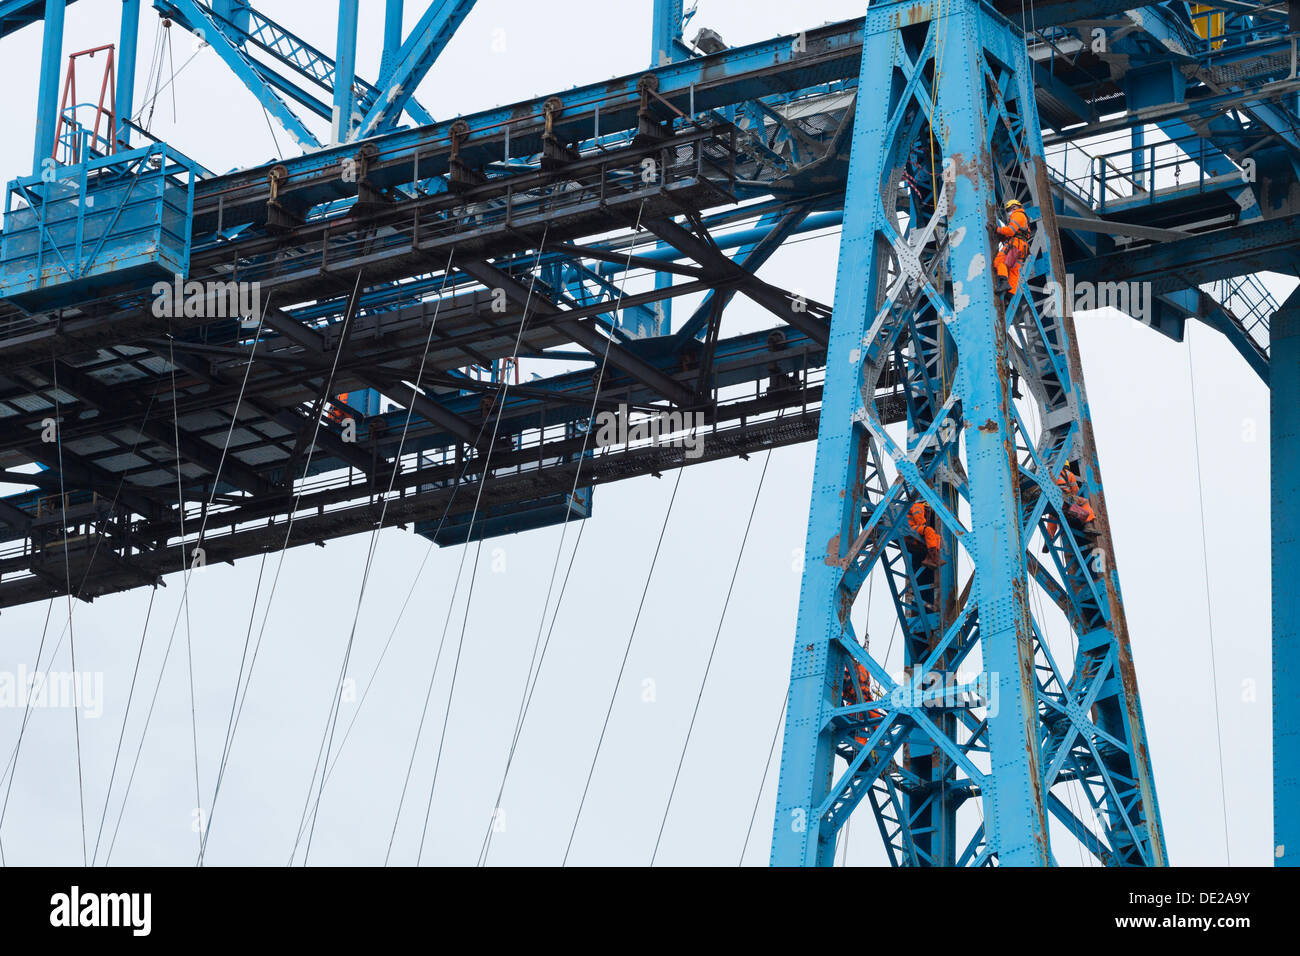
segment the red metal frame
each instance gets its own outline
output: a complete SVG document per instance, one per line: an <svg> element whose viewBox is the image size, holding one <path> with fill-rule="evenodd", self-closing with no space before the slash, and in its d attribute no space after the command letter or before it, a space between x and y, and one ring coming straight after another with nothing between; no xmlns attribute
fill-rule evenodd
<svg viewBox="0 0 1300 956"><path fill-rule="evenodd" d="M108 51L96 111L92 142L99 141L100 122L106 117L108 121L107 135L103 138L108 144L108 154L116 153L115 52L115 44L107 44L70 54L64 82L62 101L56 125L53 156L56 160L64 126L71 128L78 125L75 120L76 96L76 59L84 56L92 59L97 52ZM82 158L79 154L80 143L73 141L71 158L72 163L80 162ZM74 112L71 118L67 114L70 107ZM105 108L106 98L109 104Z"/></svg>

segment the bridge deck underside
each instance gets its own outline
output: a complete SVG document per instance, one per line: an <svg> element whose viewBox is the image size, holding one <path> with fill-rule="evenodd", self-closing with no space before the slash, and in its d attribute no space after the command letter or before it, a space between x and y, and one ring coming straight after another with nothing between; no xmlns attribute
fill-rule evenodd
<svg viewBox="0 0 1300 956"><path fill-rule="evenodd" d="M201 181L196 186L189 281L259 283L263 323L254 343L254 321L156 312L152 290L126 286L35 315L0 301L0 465L8 482L31 489L0 501L0 607L70 590L84 598L149 583L180 565L182 508L188 543L202 521L211 559L232 559L283 545L282 525L302 491L292 546L370 528L391 480L395 495L383 519L390 524L457 516L476 496L452 496L447 484L478 482L488 460L484 503L502 504L568 491L581 458L580 482L595 484L815 437L830 309L756 278L772 249L747 241L733 257L718 248L718 236L762 224L780 245L805 218L842 210L853 93L862 52L862 19L682 63L557 95ZM1152 276L1182 290L1229 273L1258 248L1273 266L1291 260L1300 232L1284 217L1244 224L1229 182L1137 209L1088 210L1063 182L1052 182L1062 211L1101 223L1093 229L1062 228L1068 267L1079 274ZM580 437L591 410L623 406L701 413L711 432L705 456L688 461L664 448L593 448ZM1061 143L1124 107L1128 90L1117 59L1104 66L1076 56L1041 85L1039 109ZM705 296L687 334L631 335L618 316L698 293ZM513 357L564 356L565 371L508 388L464 374ZM326 413L336 396L370 388L401 407L357 420L355 442ZM738 296L762 307L770 321L765 331L724 335L722 312ZM1174 243L1132 235L1121 249L1112 239L1128 224L1190 233ZM570 265L599 275L598 294L580 297L559 278ZM1039 33L1083 14L1068 2L1038 10ZM626 280L656 269L674 273L671 287ZM1124 17L1120 4L1093 4L1095 16ZM1229 95L1203 84L1186 98ZM60 420L57 443L46 442L52 417ZM1180 335L1183 312L1163 331Z"/></svg>

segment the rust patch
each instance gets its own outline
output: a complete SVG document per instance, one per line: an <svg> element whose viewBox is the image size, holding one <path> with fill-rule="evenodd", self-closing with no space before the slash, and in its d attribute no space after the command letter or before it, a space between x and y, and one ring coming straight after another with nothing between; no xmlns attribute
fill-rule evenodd
<svg viewBox="0 0 1300 956"><path fill-rule="evenodd" d="M949 156L954 174L965 177L974 185L978 186L980 178L979 160L974 157L967 159L961 152L954 152Z"/></svg>
<svg viewBox="0 0 1300 956"><path fill-rule="evenodd" d="M978 425L978 430L991 433L997 431L997 424L991 419L987 419L985 423L979 426Z"/></svg>
<svg viewBox="0 0 1300 956"><path fill-rule="evenodd" d="M824 559L824 563L828 566L839 567L841 563L840 558L840 536L836 533L828 542Z"/></svg>
<svg viewBox="0 0 1300 956"><path fill-rule="evenodd" d="M837 615L841 625L847 625L851 613L853 602L853 596L846 594L843 589L837 589L838 593L837 608Z"/></svg>

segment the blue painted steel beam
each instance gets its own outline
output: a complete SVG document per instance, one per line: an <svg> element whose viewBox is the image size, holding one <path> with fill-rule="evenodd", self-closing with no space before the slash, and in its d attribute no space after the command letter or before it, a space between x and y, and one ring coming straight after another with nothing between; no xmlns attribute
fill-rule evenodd
<svg viewBox="0 0 1300 956"><path fill-rule="evenodd" d="M140 0L122 0L120 35L116 61L117 75L115 102L118 119L117 140L123 148L130 148L130 129L129 122L134 112L134 92L139 24Z"/></svg>
<svg viewBox="0 0 1300 956"><path fill-rule="evenodd" d="M41 68L38 86L33 163L33 175L40 173L42 161L54 155L57 120L60 71L62 66L62 52L65 0L45 0Z"/></svg>
<svg viewBox="0 0 1300 956"><path fill-rule="evenodd" d="M901 0L868 10L849 165L845 210L773 836L773 864L830 865L838 831L864 799L870 803L894 865L1051 864L1047 799L1054 786L1080 787L1099 829L1075 820L1066 826L1071 836L1106 863L1163 865L1163 839L1072 320L1060 307L1065 268L1055 227L1026 50L1018 31L975 0ZM883 574L902 626L902 678L894 677L854 628L853 601L873 570ZM1002 304L993 289L991 223L1011 196L1025 202L1037 232L1016 293ZM1079 643L1072 673L1059 668L1029 607L1030 574L1064 610ZM984 690L972 703L917 702L918 682L952 678L964 659L982 663ZM1095 534L1061 521L1066 502L1054 480L1065 462L1074 462L1097 513ZM874 387L892 366L909 405L905 449L885 430ZM910 505L923 501L935 517L942 567L926 572L909 540ZM1010 395L1009 365L1027 382L1041 423L1028 430ZM955 814L964 800L977 794L982 812L973 840L959 844ZM957 597L958 547L974 566L968 590ZM1041 532L1051 568L1027 556L1026 545ZM939 177L915 157L917 144L933 144ZM987 753L991 773L971 760ZM943 70L937 70L939 37L943 38Z"/></svg>
<svg viewBox="0 0 1300 956"><path fill-rule="evenodd" d="M474 6L474 0L433 0L398 52L391 74L383 85L384 92L363 118L354 138L367 138L392 127L396 124L418 85L451 39L458 27Z"/></svg>
<svg viewBox="0 0 1300 956"><path fill-rule="evenodd" d="M782 224L782 214L787 210L783 207L764 215L761 224L747 229L719 233L714 235L714 240L718 248L723 250L742 247L735 259L742 262L754 247L770 237ZM789 228L787 237L839 226L843 221L843 210L833 209L807 215L796 225ZM682 254L666 244L661 244L654 249L636 253L639 258L666 261L677 261L683 258ZM602 275L611 275L622 271L619 265L611 263L601 263L598 270ZM704 219L707 228L710 224L709 219Z"/></svg>
<svg viewBox="0 0 1300 956"><path fill-rule="evenodd" d="M1178 20L1175 13L1176 5L1169 7L1155 3L1144 10L1140 20L1143 33L1166 45L1169 50L1179 49L1192 34L1185 24ZM1247 112L1267 127L1267 135L1281 139L1293 149L1300 148L1300 140L1295 131L1297 119L1293 111L1284 105L1259 98L1250 102L1244 107ZM1289 31L1286 23L1279 22L1266 27L1261 27L1259 32L1279 36L1278 54L1288 52L1289 45L1279 39ZM1227 86L1228 90L1248 90L1252 84L1250 78L1235 76ZM1252 44L1248 56L1255 60L1263 52ZM1175 63L1171 54L1164 53L1169 59L1171 70ZM1215 62L1229 59L1215 56Z"/></svg>
<svg viewBox="0 0 1300 956"><path fill-rule="evenodd" d="M334 119L334 109L331 103L327 103L259 61L250 57L249 61L256 74L263 82L305 108L310 112L333 123Z"/></svg>
<svg viewBox="0 0 1300 956"><path fill-rule="evenodd" d="M253 13L250 0L208 0L207 4L213 14L240 34L246 33L251 28ZM156 7L159 0L155 0Z"/></svg>
<svg viewBox="0 0 1300 956"><path fill-rule="evenodd" d="M502 414L503 428L519 430L560 423L586 421L589 403L592 368L585 367L578 371L548 376L528 383L525 388L511 391ZM768 366L772 356L765 342L771 330L760 330L720 340L717 345L715 360L716 385L725 387L762 381L770 377ZM472 418L480 408L482 393L467 390L458 394L436 396L436 400L451 414ZM816 362L824 356L815 342L794 329L787 329L787 348L792 355L807 356L807 361ZM380 456L391 456L400 440L403 411L384 412L389 429L379 447ZM418 439L420 444L406 446L410 450L445 447L455 443L457 437L446 431L437 430ZM669 375L674 371L680 358L674 353L648 355L646 362ZM313 462L312 474L323 473L346 466L345 462L322 455ZM559 399L571 398L562 404L544 404L535 395L549 393ZM632 398L632 402L653 400L653 392L642 387ZM581 361L599 363L590 353L574 353L567 357ZM548 350L547 357L564 358L562 354ZM394 400L400 404L402 396L399 390Z"/></svg>
<svg viewBox="0 0 1300 956"><path fill-rule="evenodd" d="M1156 294L1247 274L1268 271L1287 273L1293 272L1295 257L1300 250L1300 214L1266 220L1257 219L1246 224L1143 247L1105 254L1073 264L1072 269L1077 281L1147 281Z"/></svg>
<svg viewBox="0 0 1300 956"><path fill-rule="evenodd" d="M45 0L0 0L0 39L34 22L42 20L45 14ZM66 0L69 4L76 0Z"/></svg>
<svg viewBox="0 0 1300 956"><path fill-rule="evenodd" d="M650 63L652 68L670 63L683 58L684 54L680 45L682 36L683 0L654 0L652 14L653 18L652 35L652 55Z"/></svg>
<svg viewBox="0 0 1300 956"><path fill-rule="evenodd" d="M353 125L355 68L358 13L358 0L339 0L338 13L336 57L334 84L333 116L331 142L342 142L347 140Z"/></svg>
<svg viewBox="0 0 1300 956"><path fill-rule="evenodd" d="M512 156L522 150L539 151L545 101L559 100L556 134L563 142L592 136L598 108L601 136L637 128L640 97L637 85L645 74L634 74L563 91L548 97L505 106L416 129L388 132L374 141L385 163L368 176L377 188L400 186L446 172L446 149L453 123L463 121L471 128L460 155L471 167L501 160L504 128L512 127ZM688 111L693 102L698 113L760 96L776 95L855 77L860 64L861 19L807 31L807 44L813 55L793 51L791 35L651 70L659 84L659 95L679 111ZM287 176L282 186L283 191L302 190L301 200L308 206L339 197L337 190L323 174L354 153L354 146L341 145L282 160ZM245 185L265 184L265 169L247 169L222 177L222 190L239 190ZM420 154L420 176L415 175L415 156Z"/></svg>
<svg viewBox="0 0 1300 956"><path fill-rule="evenodd" d="M1300 295L1294 292L1271 321L1271 393L1270 444L1271 462L1272 680L1274 855L1277 866L1300 866L1300 601L1296 601L1295 583L1300 576Z"/></svg>
<svg viewBox="0 0 1300 956"><path fill-rule="evenodd" d="M250 45L265 53L295 76L325 90L332 102L336 66L334 60L243 0L226 0L211 7L210 11L238 47L247 52ZM312 92L258 60L250 57L250 61L264 81L325 120L333 122L333 108ZM192 22L169 0L154 0L154 9L187 30L208 30L204 24ZM354 99L363 111L379 100L379 88L354 75ZM432 123L432 117L413 99L407 105L407 111L418 124Z"/></svg>
<svg viewBox="0 0 1300 956"><path fill-rule="evenodd" d="M1093 20L1123 12L1133 6L1133 0L1080 0L1038 0L1034 7L1032 23L1026 18L1025 25L1031 29L1039 29L1081 20ZM1005 17L1013 28L1019 30L1025 10L1018 0L995 0L989 5Z"/></svg>
<svg viewBox="0 0 1300 956"><path fill-rule="evenodd" d="M195 0L170 0L183 15L192 30L196 25L203 29L206 40L227 66L258 99L260 103L304 149L317 149L321 144L315 135L305 127L272 85L265 80L247 53L240 47L238 37L229 25L213 16L209 10Z"/></svg>
<svg viewBox="0 0 1300 956"><path fill-rule="evenodd" d="M404 0L386 0L383 45L378 83L381 88L385 86L396 64L397 57L401 47L404 7Z"/></svg>
<svg viewBox="0 0 1300 956"><path fill-rule="evenodd" d="M740 235L726 236L724 240L716 243L720 249L740 245L735 261L748 272L755 272L794 234L842 220L843 212L825 213L819 218L809 216L805 207L797 207L792 210L773 211L765 216L755 228ZM736 289L711 291L676 333L678 339L696 337L705 327L719 298L723 309L735 297ZM752 242L747 237L751 235L757 236Z"/></svg>

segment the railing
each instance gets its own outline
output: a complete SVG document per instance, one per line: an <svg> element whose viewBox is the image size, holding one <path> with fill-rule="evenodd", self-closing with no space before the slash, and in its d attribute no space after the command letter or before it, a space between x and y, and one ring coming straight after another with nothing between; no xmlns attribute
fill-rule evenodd
<svg viewBox="0 0 1300 956"><path fill-rule="evenodd" d="M1217 8L1192 4L1189 18L1192 29L1183 37L1189 51L1199 57L1221 53L1234 53L1260 43L1281 41L1293 36L1285 19L1265 19L1259 16L1252 16L1249 10L1238 13L1230 13Z"/></svg>
<svg viewBox="0 0 1300 956"><path fill-rule="evenodd" d="M531 171L487 182L477 194L484 197L469 202L447 193L408 202L410 218L394 219L391 228L373 236L345 226L333 235L329 224L322 224L319 242L299 256L274 255L241 263L238 279L259 282L267 287L310 270L313 274L346 268L362 260L372 261L418 249L422 251L479 240L488 234L523 230L568 215L583 215L649 195L709 183L722 195L733 196L736 179L734 133L729 129L703 131L666 142L656 149L573 163L574 177L554 183L540 180L541 174Z"/></svg>
<svg viewBox="0 0 1300 956"><path fill-rule="evenodd" d="M1277 301L1257 275L1249 274L1218 282L1202 289L1217 301L1265 356L1269 356L1270 340L1270 319L1279 307Z"/></svg>
<svg viewBox="0 0 1300 956"><path fill-rule="evenodd" d="M86 127L75 120L75 106L65 112L64 122L65 130L60 133L56 148L56 153L61 153L57 160L61 165L70 166L111 155L117 150L114 140L115 132L110 129L105 135ZM78 104L78 106L94 107L94 104Z"/></svg>
<svg viewBox="0 0 1300 956"><path fill-rule="evenodd" d="M87 160L10 182L6 198L3 239L0 243L0 299L13 297L25 306L40 307L70 291L64 287L77 282L70 292L85 298L95 284L123 283L137 272L155 274L185 273L188 267L195 168L184 156L162 143L135 150Z"/></svg>
<svg viewBox="0 0 1300 956"><path fill-rule="evenodd" d="M1153 204L1172 193L1192 189L1203 193L1237 177L1246 182L1240 171L1213 174L1207 171L1208 161L1221 155L1201 137L1193 135L1095 153L1077 142L1067 141L1048 147L1045 157L1053 177L1083 203L1100 215L1113 206L1130 207L1135 200ZM1099 145L1114 143L1113 139Z"/></svg>
<svg viewBox="0 0 1300 956"><path fill-rule="evenodd" d="M1081 203L1099 215L1106 212L1108 205L1130 207L1134 200L1152 202L1173 192L1194 186L1199 193L1241 177L1241 171L1211 174L1206 171L1207 151L1204 139L1194 136L1094 154L1078 143L1067 141L1048 148L1046 156L1050 176ZM1203 287L1265 357L1269 352L1269 320L1279 303L1257 275L1249 274L1227 279ZM1186 175L1182 169L1191 167Z"/></svg>

